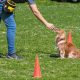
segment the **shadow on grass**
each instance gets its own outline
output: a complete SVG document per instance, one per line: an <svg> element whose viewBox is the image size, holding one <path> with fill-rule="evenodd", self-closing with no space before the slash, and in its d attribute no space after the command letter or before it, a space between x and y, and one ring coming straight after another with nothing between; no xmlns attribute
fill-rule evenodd
<svg viewBox="0 0 80 80"><path fill-rule="evenodd" d="M22 53L26 52L29 53L42 54L47 55L52 58L59 58L61 56L57 53L54 53L56 54L52 53L39 50L31 51L30 49L30 51L23 49L21 49L16 52L18 53Z"/></svg>
<svg viewBox="0 0 80 80"><path fill-rule="evenodd" d="M58 54L50 54L50 57L59 58L61 56Z"/></svg>
<svg viewBox="0 0 80 80"><path fill-rule="evenodd" d="M2 53L0 53L0 58L4 58L6 56Z"/></svg>
<svg viewBox="0 0 80 80"><path fill-rule="evenodd" d="M49 52L40 51L36 51L36 53L41 53L45 55L46 54L50 56L48 57L55 58L59 58L60 56L58 53L56 54L53 53L53 54Z"/></svg>
<svg viewBox="0 0 80 80"><path fill-rule="evenodd" d="M40 51L36 51L36 53L41 53L45 55L49 55L49 57L54 58L59 58L60 56L58 53L56 54L53 53L53 54L49 52Z"/></svg>

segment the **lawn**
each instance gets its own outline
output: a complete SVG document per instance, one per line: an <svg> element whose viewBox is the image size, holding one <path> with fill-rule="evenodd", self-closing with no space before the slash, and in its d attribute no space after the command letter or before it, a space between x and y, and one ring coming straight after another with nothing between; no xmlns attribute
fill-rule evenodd
<svg viewBox="0 0 80 80"><path fill-rule="evenodd" d="M0 23L0 53L3 54L3 58L0 58L0 80L37 80L37 79L35 79L31 76L33 75L35 58L36 54L38 54L41 69L42 77L43 78L38 79L39 80L80 80L80 59L62 59L53 57L49 57L52 55L57 53L55 42L55 38L56 34L53 31L49 30L38 20L36 18L32 13L28 5L29 4L23 3L25 4L17 4L17 7L15 11L15 19L17 24L16 41L16 46L17 54L23 57L23 59L19 60L12 60L8 59L5 57L7 50L6 32L6 28L3 22ZM59 2L47 0L36 0L37 6L38 6L40 11L46 19L47 20L52 23L59 28L60 28L64 29L67 33L71 30L73 42L77 45L78 48L80 48L80 4L78 3L71 3Z"/></svg>

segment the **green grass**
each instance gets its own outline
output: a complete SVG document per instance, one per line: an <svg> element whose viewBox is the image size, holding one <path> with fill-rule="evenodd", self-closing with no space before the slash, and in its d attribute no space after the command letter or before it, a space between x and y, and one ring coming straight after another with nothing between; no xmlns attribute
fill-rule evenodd
<svg viewBox="0 0 80 80"><path fill-rule="evenodd" d="M10 60L5 58L5 57L0 59L0 80L36 80L31 76L33 75L35 58L35 57L37 53L39 57L40 67L41 65L42 78L38 79L39 80L80 80L80 59L62 59L51 57L49 56L58 52L57 51L55 48L55 33L49 30L40 22L35 18L30 9L28 5L24 4L17 4L17 7L15 13L15 17L17 25L16 40L16 44L17 54L23 57L23 59L21 60ZM41 0L43 1L38 0L38 1L36 0L37 6L38 4L39 9L43 15L49 22L54 23L54 25L60 28L65 29L65 30L68 34L69 31L71 31L72 33L73 42L78 46L76 47L80 48L80 11L80 4L64 3L54 2L56 1L51 2L50 0ZM7 49L6 32L6 28L3 23L4 22L1 22L0 29L0 52L6 55Z"/></svg>

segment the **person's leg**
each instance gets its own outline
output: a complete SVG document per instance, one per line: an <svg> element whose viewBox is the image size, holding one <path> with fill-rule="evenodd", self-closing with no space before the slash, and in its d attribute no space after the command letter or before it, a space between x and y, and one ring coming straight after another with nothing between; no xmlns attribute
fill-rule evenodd
<svg viewBox="0 0 80 80"><path fill-rule="evenodd" d="M3 12L1 16L2 20L4 21L7 28L7 35L8 49L8 55L13 55L11 54L15 53L15 36L16 32L15 34L16 30L16 23L15 22L13 13L9 13L11 14L4 12Z"/></svg>

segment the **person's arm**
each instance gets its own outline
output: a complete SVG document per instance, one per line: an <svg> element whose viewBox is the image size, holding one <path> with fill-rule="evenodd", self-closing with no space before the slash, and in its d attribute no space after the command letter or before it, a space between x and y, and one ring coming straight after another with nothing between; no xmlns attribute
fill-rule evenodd
<svg viewBox="0 0 80 80"><path fill-rule="evenodd" d="M46 25L46 27L49 27L47 28L52 29L54 27L53 24L47 22L42 15L38 9L36 5L37 4L30 4L30 7L33 13L42 23ZM53 26L53 27L52 28L52 26Z"/></svg>
<svg viewBox="0 0 80 80"><path fill-rule="evenodd" d="M27 0L32 3L29 4L32 11L35 16L48 28L56 32L57 32L58 28L56 28L53 24L46 21L46 20L42 15L38 9L37 6L33 1L34 0Z"/></svg>

